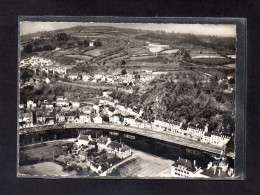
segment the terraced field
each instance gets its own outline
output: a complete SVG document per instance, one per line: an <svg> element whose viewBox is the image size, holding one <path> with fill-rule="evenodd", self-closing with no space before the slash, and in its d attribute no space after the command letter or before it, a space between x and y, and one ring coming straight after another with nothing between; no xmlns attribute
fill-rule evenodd
<svg viewBox="0 0 260 195"><path fill-rule="evenodd" d="M101 55L102 50L98 49L93 49L95 50L90 50L85 52L84 55L87 55L96 57Z"/></svg>
<svg viewBox="0 0 260 195"><path fill-rule="evenodd" d="M91 60L92 58L93 57L82 55L64 55L64 57L68 57L73 58L85 60Z"/></svg>

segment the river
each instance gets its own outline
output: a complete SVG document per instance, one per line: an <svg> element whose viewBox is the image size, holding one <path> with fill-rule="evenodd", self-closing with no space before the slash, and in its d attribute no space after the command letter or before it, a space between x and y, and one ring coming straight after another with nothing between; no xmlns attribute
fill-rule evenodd
<svg viewBox="0 0 260 195"><path fill-rule="evenodd" d="M90 134L93 138L102 136L106 136L111 137L112 140L116 140L119 142L123 142L130 147L136 150L151 154L160 157L171 160L176 160L180 157L185 158L192 160L196 160L198 165L205 168L209 162L215 160L212 158L210 153L203 151L183 146L167 142L154 139L131 133L127 133L118 131L111 130L97 129L82 129L70 128L72 129L58 130L48 130L41 132L35 132L33 133L20 135L20 139L19 140L20 146L24 146L28 145L47 141L64 139L75 138L81 133ZM230 165L234 167L234 161L232 158L228 158Z"/></svg>

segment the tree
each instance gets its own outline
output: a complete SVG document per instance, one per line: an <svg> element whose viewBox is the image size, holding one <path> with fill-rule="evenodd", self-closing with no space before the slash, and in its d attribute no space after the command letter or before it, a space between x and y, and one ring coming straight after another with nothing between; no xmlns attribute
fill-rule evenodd
<svg viewBox="0 0 260 195"><path fill-rule="evenodd" d="M27 53L31 53L33 51L32 46L31 44L27 44L24 48L24 52Z"/></svg>
<svg viewBox="0 0 260 195"><path fill-rule="evenodd" d="M59 73L58 72L54 72L53 78L56 80L59 78Z"/></svg>
<svg viewBox="0 0 260 195"><path fill-rule="evenodd" d="M94 43L94 46L98 47L102 45L101 42L97 41Z"/></svg>
<svg viewBox="0 0 260 195"><path fill-rule="evenodd" d="M234 78L230 78L228 82L230 84L235 84L235 79Z"/></svg>
<svg viewBox="0 0 260 195"><path fill-rule="evenodd" d="M84 43L85 46L89 46L89 41L85 40Z"/></svg>
<svg viewBox="0 0 260 195"><path fill-rule="evenodd" d="M124 68L121 72L122 76L123 75L127 74L126 68L125 70Z"/></svg>
<svg viewBox="0 0 260 195"><path fill-rule="evenodd" d="M109 118L108 115L103 115L102 118L103 121L108 122L109 122Z"/></svg>
<svg viewBox="0 0 260 195"><path fill-rule="evenodd" d="M124 61L123 59L121 62L121 65L125 65L126 63L125 59Z"/></svg>
<svg viewBox="0 0 260 195"><path fill-rule="evenodd" d="M33 71L31 70L22 68L20 71L20 76L21 74L20 79L24 81L28 80L30 80L28 79L33 77Z"/></svg>
<svg viewBox="0 0 260 195"><path fill-rule="evenodd" d="M41 73L41 74L43 77L47 77L47 73L44 69Z"/></svg>

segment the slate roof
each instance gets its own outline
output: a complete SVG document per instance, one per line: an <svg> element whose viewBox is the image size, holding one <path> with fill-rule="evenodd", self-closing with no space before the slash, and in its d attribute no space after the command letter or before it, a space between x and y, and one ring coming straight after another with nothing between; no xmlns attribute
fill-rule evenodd
<svg viewBox="0 0 260 195"><path fill-rule="evenodd" d="M108 142L108 138L106 137L101 137L96 141L99 143L106 144Z"/></svg>
<svg viewBox="0 0 260 195"><path fill-rule="evenodd" d="M110 107L107 109L111 112L114 112L115 110L115 108L114 107Z"/></svg>
<svg viewBox="0 0 260 195"><path fill-rule="evenodd" d="M117 142L113 141L109 144L108 143L108 147L110 147L114 149L115 148L121 148L121 144Z"/></svg>
<svg viewBox="0 0 260 195"><path fill-rule="evenodd" d="M191 161L186 159L181 158L176 161L175 162L173 165L173 166L178 167L179 165L182 166L186 167L188 171L194 172L196 170L194 165Z"/></svg>
<svg viewBox="0 0 260 195"><path fill-rule="evenodd" d="M121 150L123 152L124 152L130 149L130 147L129 147L125 145L124 145Z"/></svg>
<svg viewBox="0 0 260 195"><path fill-rule="evenodd" d="M217 167L212 167L202 172L201 174L205 175L209 177L213 177L224 178L229 177L226 171L225 173L222 169L223 168ZM216 171L214 170L215 168L216 170Z"/></svg>
<svg viewBox="0 0 260 195"><path fill-rule="evenodd" d="M136 122L138 122L142 123L143 121L139 119L136 119Z"/></svg>
<svg viewBox="0 0 260 195"><path fill-rule="evenodd" d="M89 135L80 134L78 138L78 139L83 140L87 140L88 142L89 138Z"/></svg>

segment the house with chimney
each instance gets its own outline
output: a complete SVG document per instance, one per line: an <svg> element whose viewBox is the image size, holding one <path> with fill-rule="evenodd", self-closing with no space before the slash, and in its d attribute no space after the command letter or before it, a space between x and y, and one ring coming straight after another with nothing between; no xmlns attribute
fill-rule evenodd
<svg viewBox="0 0 260 195"><path fill-rule="evenodd" d="M135 122L136 126L139 128L145 128L145 123L140 119L136 119Z"/></svg>
<svg viewBox="0 0 260 195"><path fill-rule="evenodd" d="M22 127L25 128L29 127L33 127L33 113L31 112L27 112L29 113L20 113L19 116L19 127L22 128Z"/></svg>
<svg viewBox="0 0 260 195"><path fill-rule="evenodd" d="M187 177L201 177L200 171L201 173L201 168L196 166L196 161L193 162L190 160L178 157L180 158L174 162L171 167L171 176L176 177L186 178Z"/></svg>
<svg viewBox="0 0 260 195"><path fill-rule="evenodd" d="M40 124L45 124L46 120L45 114L43 112L37 111L36 114L36 123L42 125Z"/></svg>
<svg viewBox="0 0 260 195"><path fill-rule="evenodd" d="M122 123L120 119L122 116L121 114L115 114L111 116L109 116L109 122L115 124L121 125Z"/></svg>
<svg viewBox="0 0 260 195"><path fill-rule="evenodd" d="M82 123L91 123L91 119L90 115L84 113L80 113L79 116L79 122Z"/></svg>
<svg viewBox="0 0 260 195"><path fill-rule="evenodd" d="M223 155L219 161L211 162L210 161L206 169L201 173L202 177L209 178L224 178L233 177L234 175L234 170L233 168L229 168L228 163L226 156Z"/></svg>
<svg viewBox="0 0 260 195"><path fill-rule="evenodd" d="M204 136L203 136L201 141L205 143L206 143L219 146L223 147L224 146L228 143L231 138L231 135L227 133L221 132L212 132L210 133L205 133Z"/></svg>
<svg viewBox="0 0 260 195"><path fill-rule="evenodd" d="M55 114L52 112L49 112L45 113L45 123L49 125L53 125L55 122Z"/></svg>
<svg viewBox="0 0 260 195"><path fill-rule="evenodd" d="M82 77L83 82L84 81L88 81L91 80L91 75L87 74L83 74Z"/></svg>
<svg viewBox="0 0 260 195"><path fill-rule="evenodd" d="M73 123L76 118L76 114L73 112L67 112L69 113L65 113L65 118L68 123Z"/></svg>
<svg viewBox="0 0 260 195"><path fill-rule="evenodd" d="M80 107L80 102L75 101L71 101L73 102L70 102L72 106L72 107L76 108Z"/></svg>
<svg viewBox="0 0 260 195"><path fill-rule="evenodd" d="M123 143L119 143L115 141L113 141L109 144L108 144L107 148L107 152L109 153L113 153L114 154L119 158L124 159L130 156L131 156L132 153L131 148L130 148L124 144Z"/></svg>
<svg viewBox="0 0 260 195"><path fill-rule="evenodd" d="M128 115L124 117L124 119L123 124L126 125L135 126L136 125L135 121L135 117L131 115Z"/></svg>
<svg viewBox="0 0 260 195"><path fill-rule="evenodd" d="M90 141L93 141L91 137L91 135L89 135L79 134L78 139L77 137L78 142L77 140L77 146L88 146L88 145Z"/></svg>
<svg viewBox="0 0 260 195"><path fill-rule="evenodd" d="M111 106L107 108L106 111L106 112L109 117L113 115L115 111L115 108Z"/></svg>
<svg viewBox="0 0 260 195"><path fill-rule="evenodd" d="M69 106L69 101L66 99L62 97L64 96L57 96L56 101L56 105L60 107L64 107L62 106L67 107Z"/></svg>
<svg viewBox="0 0 260 195"><path fill-rule="evenodd" d="M94 117L93 120L94 123L101 124L103 123L103 121L102 117L101 117L98 115Z"/></svg>
<svg viewBox="0 0 260 195"><path fill-rule="evenodd" d="M65 114L61 112L60 112L56 114L56 122L61 123L66 121L65 118Z"/></svg>
<svg viewBox="0 0 260 195"><path fill-rule="evenodd" d="M73 80L71 81L76 80L78 79L78 74L70 74L69 76L68 74L68 79Z"/></svg>
<svg viewBox="0 0 260 195"><path fill-rule="evenodd" d="M107 137L104 137L102 136L98 138L97 141L98 150L100 150L100 151L104 149L106 150L108 146L108 144L112 143L111 142L111 138Z"/></svg>
<svg viewBox="0 0 260 195"><path fill-rule="evenodd" d="M200 139L199 140L203 139L204 134L208 132L208 128L206 125L205 127L197 124L198 125L189 124L187 128L187 132L188 130L187 134L196 139Z"/></svg>

